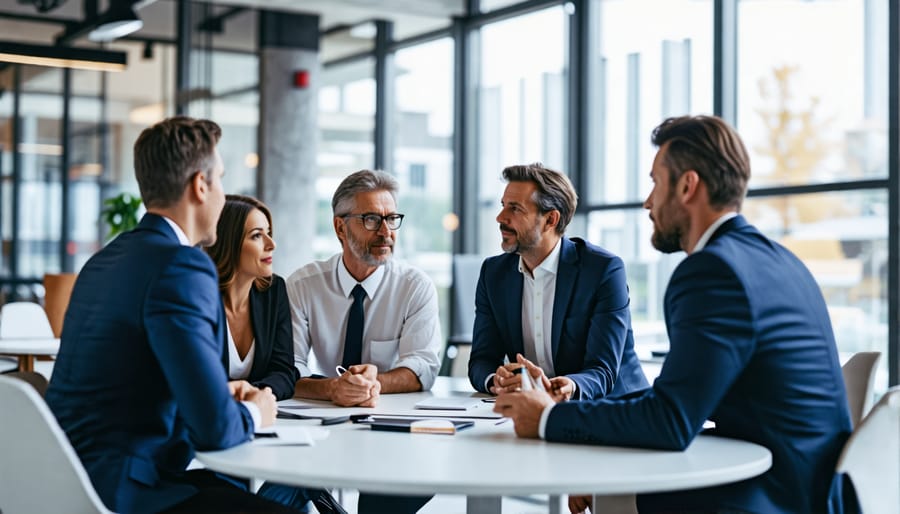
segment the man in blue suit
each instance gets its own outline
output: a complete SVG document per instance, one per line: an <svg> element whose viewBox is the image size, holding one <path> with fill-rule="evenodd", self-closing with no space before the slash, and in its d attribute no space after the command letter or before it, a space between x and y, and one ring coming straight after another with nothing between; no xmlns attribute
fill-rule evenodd
<svg viewBox="0 0 900 514"><path fill-rule="evenodd" d="M503 177L508 183L501 201L502 208L497 217L505 254L487 259L483 264L476 291L476 313L469 367L469 379L476 390L497 394L517 390L521 378L511 370L526 363L534 377L542 381L557 400L573 398L588 399L623 393L649 386L634 351L624 264L619 258L578 238L568 239L563 236L577 206L577 195L566 175L537 164L509 166L503 170Z"/></svg>
<svg viewBox="0 0 900 514"><path fill-rule="evenodd" d="M839 453L851 429L844 385L826 304L812 275L792 253L767 238L738 214L750 176L749 157L736 131L715 116L668 118L653 132L653 143L659 147L650 173L655 186L644 204L654 224L653 245L665 254L684 249L688 254L673 273L665 295L665 313L671 350L653 387L621 398L554 404L551 398L537 391L499 397L495 410L513 417L518 435L564 442L629 446L682 450L688 446L708 419L716 423L715 434L753 442L767 447L773 455L773 468L760 476L732 484L680 492L638 496L640 512L709 512L802 513L825 512L829 485ZM570 510L580 512L589 504L584 497L570 497Z"/></svg>
<svg viewBox="0 0 900 514"><path fill-rule="evenodd" d="M178 117L163 121L143 131L134 146L136 176L147 212L136 229L121 235L86 262L75 285L65 319L60 348L46 400L78 454L106 507L119 513L174 512L295 512L249 493L205 470L185 472L195 450L219 450L248 441L256 427L271 425L275 416L274 396L268 388L259 390L242 381L229 383L220 359L224 342L224 327L216 270L210 258L195 245L215 242L217 220L225 201L222 186L223 164L216 147L222 131L211 121Z"/></svg>

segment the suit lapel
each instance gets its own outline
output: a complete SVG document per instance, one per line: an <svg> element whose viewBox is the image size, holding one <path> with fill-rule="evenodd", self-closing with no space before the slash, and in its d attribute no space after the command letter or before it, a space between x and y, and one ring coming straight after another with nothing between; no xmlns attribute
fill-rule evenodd
<svg viewBox="0 0 900 514"><path fill-rule="evenodd" d="M578 257L575 244L563 236L557 273L553 307L552 330L552 355L555 363L556 359L564 320L571 298L574 293L575 287L579 272Z"/></svg>
<svg viewBox="0 0 900 514"><path fill-rule="evenodd" d="M509 271L502 274L498 291L501 291L501 295L514 300L503 302L506 307L505 315L507 322L507 332L510 336L510 340L512 348L512 357L514 360L516 352L524 354L524 350L522 330L522 311L523 279L522 275L518 270L518 257L510 254L510 259L513 265L505 268Z"/></svg>
<svg viewBox="0 0 900 514"><path fill-rule="evenodd" d="M260 294L253 285L250 295L250 309L251 327L254 339L254 362L251 371L251 376L265 376L265 371L264 366L268 363L269 359L268 354L271 349L267 342L271 339L268 332L269 326L265 324L266 313L264 311L263 300Z"/></svg>

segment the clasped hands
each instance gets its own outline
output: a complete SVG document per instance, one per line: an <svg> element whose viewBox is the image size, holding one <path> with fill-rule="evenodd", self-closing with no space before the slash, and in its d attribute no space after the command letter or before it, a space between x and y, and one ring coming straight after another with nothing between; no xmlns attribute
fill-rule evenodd
<svg viewBox="0 0 900 514"><path fill-rule="evenodd" d="M250 402L256 404L259 409L261 418L261 427L266 427L271 426L274 422L277 414L276 399L269 386L261 389L254 386L244 380L235 380L227 382L230 394L236 400Z"/></svg>
<svg viewBox="0 0 900 514"><path fill-rule="evenodd" d="M333 403L339 406L346 407L352 406L369 407L376 406L381 390L381 384L377 377L379 372L374 364L358 364L350 367L343 373L336 378L332 379L332 390L330 396Z"/></svg>
<svg viewBox="0 0 900 514"><path fill-rule="evenodd" d="M541 368L524 358L521 354L517 354L516 362L498 367L491 392L498 395L493 411L513 420L516 434L521 437L538 438L540 419L544 409L549 405L570 399L575 390L575 383L565 376L548 379ZM522 391L521 386L521 375L514 374L512 370L523 366L534 381L540 381L544 390L536 389Z"/></svg>
<svg viewBox="0 0 900 514"><path fill-rule="evenodd" d="M527 359L522 354L517 354L515 362L506 364L498 367L493 380L494 385L490 389L492 393L498 396L507 393L522 391L521 385L522 375L512 372L523 366L535 382L540 382L553 400L555 402L565 401L571 398L575 390L575 383L567 377L561 376L548 379L541 368Z"/></svg>

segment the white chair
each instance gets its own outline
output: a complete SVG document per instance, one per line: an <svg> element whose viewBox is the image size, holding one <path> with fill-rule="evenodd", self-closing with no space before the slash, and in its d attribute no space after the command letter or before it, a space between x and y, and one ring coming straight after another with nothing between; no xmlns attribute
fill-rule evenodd
<svg viewBox="0 0 900 514"><path fill-rule="evenodd" d="M882 352L857 352L842 366L842 370L852 423L855 428L871 408L873 396L873 385L878 362Z"/></svg>
<svg viewBox="0 0 900 514"><path fill-rule="evenodd" d="M19 355L19 370L29 372L34 370L34 355L55 355L59 346L59 339L55 337L45 311L40 305L30 302L13 302L3 305L0 315L0 353Z"/></svg>
<svg viewBox="0 0 900 514"><path fill-rule="evenodd" d="M837 471L849 475L853 483L862 512L866 514L896 514L900 508L900 387L894 387L888 391L854 431L848 440L838 461Z"/></svg>
<svg viewBox="0 0 900 514"><path fill-rule="evenodd" d="M0 410L3 414L3 421L0 425L0 502L0 510L4 514L28 514L42 512L68 512L86 514L112 514L105 507L93 487L77 455L51 412L42 399L28 383L0 375Z"/></svg>

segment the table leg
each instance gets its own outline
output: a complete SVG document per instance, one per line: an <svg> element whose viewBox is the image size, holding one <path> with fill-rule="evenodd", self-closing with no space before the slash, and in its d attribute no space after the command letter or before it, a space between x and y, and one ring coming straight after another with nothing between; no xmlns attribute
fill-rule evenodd
<svg viewBox="0 0 900 514"><path fill-rule="evenodd" d="M568 514L568 495L549 495L549 514Z"/></svg>
<svg viewBox="0 0 900 514"><path fill-rule="evenodd" d="M467 503L466 514L500 514L502 506L502 497L468 496L466 500Z"/></svg>
<svg viewBox="0 0 900 514"><path fill-rule="evenodd" d="M635 495L614 495L606 496L594 495L592 512L600 512L606 514L637 514Z"/></svg>
<svg viewBox="0 0 900 514"><path fill-rule="evenodd" d="M34 372L34 355L18 355L18 363L19 371L26 372Z"/></svg>

